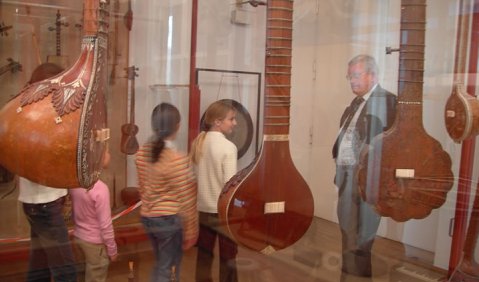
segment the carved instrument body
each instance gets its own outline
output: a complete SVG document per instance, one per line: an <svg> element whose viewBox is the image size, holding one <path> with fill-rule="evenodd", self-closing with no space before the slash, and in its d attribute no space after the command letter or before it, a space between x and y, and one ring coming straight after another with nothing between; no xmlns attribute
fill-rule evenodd
<svg viewBox="0 0 479 282"><path fill-rule="evenodd" d="M361 152L358 176L360 191L362 198L373 206L380 215L390 217L397 221L405 221L412 218L419 219L423 218L430 214L431 210L439 207L445 202L447 193L452 187L454 182L450 157L443 149L439 142L426 133L422 123L422 95L424 62L426 5L424 0L401 0L401 42L399 64L399 90L397 110L397 115L393 126L387 131L377 136L372 140L371 145Z"/></svg>
<svg viewBox="0 0 479 282"><path fill-rule="evenodd" d="M48 186L60 188L89 187L97 181L102 169L102 158L110 132L107 127L107 118L105 94L107 47L107 34L106 30L108 13L107 4L105 0L87 0L84 5L84 33L80 56L71 68L51 78L28 85L0 110L0 147L3 151L0 155L0 163L11 171L34 182Z"/></svg>
<svg viewBox="0 0 479 282"><path fill-rule="evenodd" d="M267 38L265 72L265 104L263 140L260 152L252 164L235 175L226 185L220 197L218 204L219 216L225 230L237 243L254 250L269 253L289 246L301 238L310 226L314 211L314 205L312 195L307 184L295 167L289 151L289 113L290 101L292 29L293 0L269 0L267 6Z"/></svg>

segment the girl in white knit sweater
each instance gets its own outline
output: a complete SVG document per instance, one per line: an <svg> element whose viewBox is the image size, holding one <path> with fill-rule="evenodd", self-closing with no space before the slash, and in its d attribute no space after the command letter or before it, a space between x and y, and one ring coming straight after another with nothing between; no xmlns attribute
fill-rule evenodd
<svg viewBox="0 0 479 282"><path fill-rule="evenodd" d="M210 105L205 112L203 122L203 130L193 142L191 150L191 157L196 169L198 185L198 205L200 226L196 272L196 281L212 281L211 274L211 268L213 261L213 251L217 236L219 241L220 265L220 281L237 281L237 274L235 264L235 259L237 252L237 245L228 238L219 233L217 204L220 193L226 183L237 171L237 147L225 137L232 133L236 123L236 110L230 100L219 100Z"/></svg>

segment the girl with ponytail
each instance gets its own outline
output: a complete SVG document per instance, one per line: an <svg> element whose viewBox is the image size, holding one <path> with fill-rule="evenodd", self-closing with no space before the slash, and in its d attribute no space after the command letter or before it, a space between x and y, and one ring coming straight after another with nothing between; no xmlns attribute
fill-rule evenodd
<svg viewBox="0 0 479 282"><path fill-rule="evenodd" d="M176 150L174 145L181 119L178 109L173 105L166 103L161 103L154 108L151 118L151 124L154 135L145 144L141 146L136 156L136 164L138 175L140 196L142 201L141 212L141 220L151 242L155 258L154 268L152 274L152 281L179 281L180 268L183 251L193 246L196 242L198 234L198 216L196 207L197 199L197 190L196 182L188 156Z"/></svg>

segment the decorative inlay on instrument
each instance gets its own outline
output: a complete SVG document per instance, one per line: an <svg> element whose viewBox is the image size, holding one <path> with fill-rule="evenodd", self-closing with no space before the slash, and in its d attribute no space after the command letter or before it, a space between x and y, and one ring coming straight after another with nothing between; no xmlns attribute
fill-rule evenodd
<svg viewBox="0 0 479 282"><path fill-rule="evenodd" d="M83 37L80 56L72 67L59 74L48 79L30 84L23 89L0 110L0 147L2 151L0 155L0 163L14 173L40 184L60 188L89 187L97 181L102 169L102 159L109 133L106 110L105 89L107 69L107 42L108 4L106 0L86 0L84 6L84 14Z"/></svg>
<svg viewBox="0 0 479 282"><path fill-rule="evenodd" d="M219 216L225 230L237 243L254 250L269 253L289 246L301 238L309 227L313 217L314 207L312 195L307 184L295 167L290 156L289 145L290 93L292 42L292 26L293 0L270 0L267 4L267 25L265 78L265 98L263 140L261 149L255 160L246 168L236 174L226 185L220 197L218 204Z"/></svg>
<svg viewBox="0 0 479 282"><path fill-rule="evenodd" d="M431 210L439 207L445 202L448 191L452 188L454 180L451 168L451 160L447 152L443 151L441 144L426 133L422 123L422 116L424 53L425 45L426 7L425 0L401 0L401 17L399 71L398 100L396 119L391 129L373 139L369 148L365 147L361 154L358 178L362 198L373 206L380 215L390 217L397 221L405 221L413 218L420 219L430 214Z"/></svg>

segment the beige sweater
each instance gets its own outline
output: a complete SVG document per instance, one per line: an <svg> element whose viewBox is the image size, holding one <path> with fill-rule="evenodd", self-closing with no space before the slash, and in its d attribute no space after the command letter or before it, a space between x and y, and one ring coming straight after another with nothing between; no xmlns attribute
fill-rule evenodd
<svg viewBox="0 0 479 282"><path fill-rule="evenodd" d="M237 149L234 143L230 142L221 132L211 131L206 133L202 149L202 154L196 167L196 171L198 183L198 210L202 212L217 213L217 203L221 192L224 186L229 179L237 173Z"/></svg>

